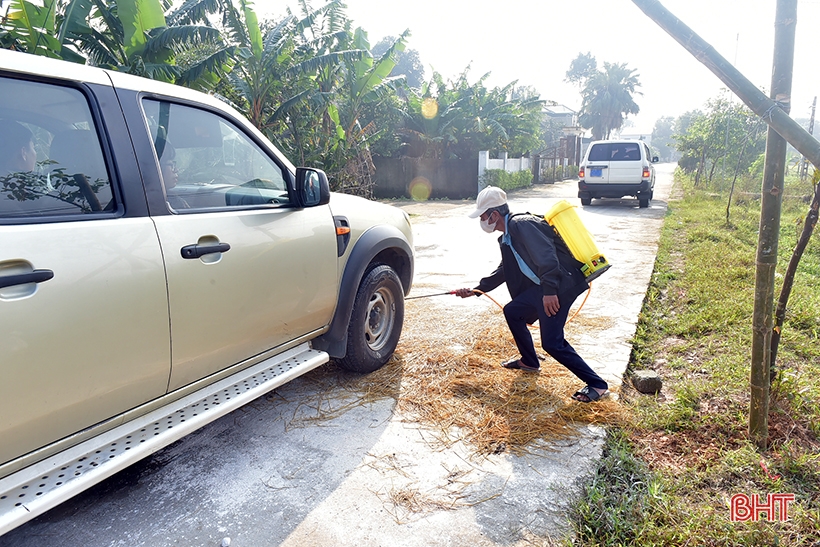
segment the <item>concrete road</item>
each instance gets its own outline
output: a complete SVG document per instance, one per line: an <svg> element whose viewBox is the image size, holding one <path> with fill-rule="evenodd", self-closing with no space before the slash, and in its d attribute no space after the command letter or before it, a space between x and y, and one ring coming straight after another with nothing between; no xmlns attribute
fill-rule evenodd
<svg viewBox="0 0 820 547"><path fill-rule="evenodd" d="M603 430L586 427L577 438L521 457L504 453L476 459L470 447L458 445L442 450L430 442L430 433L400 415L391 399L370 402L349 385L344 374L330 367L309 374L211 424L1 538L0 547L193 546L263 547L268 546L491 546L546 545L568 529L564 509L565 496L592 467L602 451ZM658 166L655 198L648 209L639 209L635 199L599 200L577 210L614 266L597 281L582 314L608 322L604 335L578 333L573 344L616 387L629 360L630 342L652 269L671 184L672 164ZM416 232L417 266L413 295L472 286L498 264L496 237L482 233L476 220L467 218L472 202L397 203L411 214ZM544 213L559 198L578 204L575 183L566 182L509 194L512 210ZM439 306L442 313L463 314L478 299L445 298L407 302L411 305ZM494 297L505 300L502 288Z"/></svg>

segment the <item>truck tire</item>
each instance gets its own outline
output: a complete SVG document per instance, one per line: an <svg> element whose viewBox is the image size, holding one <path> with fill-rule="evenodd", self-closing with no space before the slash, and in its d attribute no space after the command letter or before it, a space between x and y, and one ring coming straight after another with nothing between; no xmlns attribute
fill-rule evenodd
<svg viewBox="0 0 820 547"><path fill-rule="evenodd" d="M639 203L639 208L647 208L649 205L650 201L650 197L648 196L643 196L643 195L638 197Z"/></svg>
<svg viewBox="0 0 820 547"><path fill-rule="evenodd" d="M391 357L397 345L403 327L404 311L404 293L400 279L393 269L385 265L378 265L367 273L360 284L355 299L349 324L346 356L338 362L341 367L350 371L362 373L372 372L383 366Z"/></svg>
<svg viewBox="0 0 820 547"><path fill-rule="evenodd" d="M592 200L592 198L590 197L582 197L580 199L582 206L587 206L591 204Z"/></svg>

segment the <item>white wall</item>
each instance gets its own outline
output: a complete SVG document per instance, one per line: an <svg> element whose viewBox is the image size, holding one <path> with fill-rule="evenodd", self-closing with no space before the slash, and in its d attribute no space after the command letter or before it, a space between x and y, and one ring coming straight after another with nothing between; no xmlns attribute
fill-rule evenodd
<svg viewBox="0 0 820 547"><path fill-rule="evenodd" d="M506 152L501 154L501 158L493 159L489 159L489 151L481 151L479 154L479 163L478 176L480 181L484 173L487 169L496 170L504 170L510 173L527 170L531 170L531 159L526 157L509 159Z"/></svg>

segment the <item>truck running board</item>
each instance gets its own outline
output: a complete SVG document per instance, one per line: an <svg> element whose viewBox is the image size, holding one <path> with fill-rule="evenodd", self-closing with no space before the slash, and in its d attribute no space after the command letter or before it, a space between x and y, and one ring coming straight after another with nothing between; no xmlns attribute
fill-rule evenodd
<svg viewBox="0 0 820 547"><path fill-rule="evenodd" d="M147 414L79 444L0 480L0 535L5 533L136 462L224 415L270 391L327 362L329 358L327 353L311 349L304 344L235 374Z"/></svg>

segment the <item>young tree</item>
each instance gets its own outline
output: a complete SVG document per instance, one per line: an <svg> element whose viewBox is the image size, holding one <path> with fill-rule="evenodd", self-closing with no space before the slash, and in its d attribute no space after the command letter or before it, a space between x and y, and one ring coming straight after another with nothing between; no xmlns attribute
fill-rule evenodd
<svg viewBox="0 0 820 547"><path fill-rule="evenodd" d="M661 160L666 161L670 160L675 152L674 147L675 119L670 116L665 116L656 120L651 137L652 146L656 149Z"/></svg>
<svg viewBox="0 0 820 547"><path fill-rule="evenodd" d="M677 141L676 148L682 155L678 165L685 171L695 173L695 184L712 184L718 169L722 171L721 183L736 173L746 173L764 149L765 143L761 130L763 126L757 117L746 107L739 103L732 103L722 98L708 101L706 113L698 112L688 113L678 120L679 132L672 137Z"/></svg>
<svg viewBox="0 0 820 547"><path fill-rule="evenodd" d="M576 84L582 88L586 81L598 72L597 61L588 51L586 54L580 54L571 62L569 70L566 73L565 81Z"/></svg>

